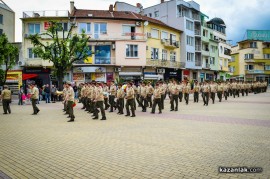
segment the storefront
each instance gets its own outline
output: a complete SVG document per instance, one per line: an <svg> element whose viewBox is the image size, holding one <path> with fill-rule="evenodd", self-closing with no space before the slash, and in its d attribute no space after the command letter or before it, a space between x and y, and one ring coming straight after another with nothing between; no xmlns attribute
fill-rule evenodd
<svg viewBox="0 0 270 179"><path fill-rule="evenodd" d="M19 90L20 86L22 86L22 71L20 70L11 70L7 72L6 84L7 84L13 93L13 94L17 94Z"/></svg>
<svg viewBox="0 0 270 179"><path fill-rule="evenodd" d="M182 79L182 71L181 69L167 68L165 69L164 80L175 79L179 81L183 80Z"/></svg>
<svg viewBox="0 0 270 179"><path fill-rule="evenodd" d="M88 67L74 67L73 70L72 77L72 81L77 82L77 84L84 82L90 82L94 80L94 81L105 82L111 81L114 79L113 72L107 72L107 71L106 67L96 67L90 66Z"/></svg>
<svg viewBox="0 0 270 179"><path fill-rule="evenodd" d="M121 67L118 73L119 79L121 79L121 81L133 81L137 84L138 82L142 80L143 76L142 69L142 67L123 67L122 69Z"/></svg>
<svg viewBox="0 0 270 179"><path fill-rule="evenodd" d="M50 86L51 82L50 73L51 73L51 69L47 68L27 68L25 67L23 71L22 78L24 85L27 85L33 83L31 82L35 82L35 83L38 87L42 87L44 85L49 84Z"/></svg>

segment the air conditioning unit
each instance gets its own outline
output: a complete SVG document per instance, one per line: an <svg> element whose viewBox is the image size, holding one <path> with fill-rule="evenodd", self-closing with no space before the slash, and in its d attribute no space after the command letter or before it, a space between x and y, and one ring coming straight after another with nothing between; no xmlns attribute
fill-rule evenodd
<svg viewBox="0 0 270 179"><path fill-rule="evenodd" d="M136 27L137 26L141 26L141 22L135 22Z"/></svg>
<svg viewBox="0 0 270 179"><path fill-rule="evenodd" d="M24 38L29 38L29 34L24 34Z"/></svg>
<svg viewBox="0 0 270 179"><path fill-rule="evenodd" d="M112 50L115 50L115 44L112 44Z"/></svg>
<svg viewBox="0 0 270 179"><path fill-rule="evenodd" d="M163 68L159 69L157 69L157 73L165 74L163 73L165 73L165 69Z"/></svg>
<svg viewBox="0 0 270 179"><path fill-rule="evenodd" d="M151 38L151 33L147 32L147 38Z"/></svg>
<svg viewBox="0 0 270 179"><path fill-rule="evenodd" d="M19 66L25 66L25 61L21 60L19 60L18 63Z"/></svg>
<svg viewBox="0 0 270 179"><path fill-rule="evenodd" d="M117 67L113 70L116 72L121 72L121 67Z"/></svg>

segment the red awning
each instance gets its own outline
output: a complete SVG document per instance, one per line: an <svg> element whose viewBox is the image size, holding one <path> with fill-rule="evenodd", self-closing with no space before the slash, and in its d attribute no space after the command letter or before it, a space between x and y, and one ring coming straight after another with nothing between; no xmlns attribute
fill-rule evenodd
<svg viewBox="0 0 270 179"><path fill-rule="evenodd" d="M22 80L25 80L37 77L39 75L35 74L22 74Z"/></svg>

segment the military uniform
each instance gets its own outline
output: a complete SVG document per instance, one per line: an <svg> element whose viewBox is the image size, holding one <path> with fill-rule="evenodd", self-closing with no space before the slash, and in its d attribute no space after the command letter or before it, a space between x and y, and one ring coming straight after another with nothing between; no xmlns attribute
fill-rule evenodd
<svg viewBox="0 0 270 179"><path fill-rule="evenodd" d="M150 113L155 113L156 104L157 105L158 105L160 115L162 112L161 99L161 95L162 93L161 88L157 85L153 92L153 101L152 112Z"/></svg>
<svg viewBox="0 0 270 179"><path fill-rule="evenodd" d="M179 85L179 102L182 102L183 96L183 88L184 86L181 82Z"/></svg>
<svg viewBox="0 0 270 179"><path fill-rule="evenodd" d="M5 88L2 92L1 96L2 100L3 107L4 113L2 114L7 114L7 111L10 115L11 111L10 105L11 101L11 92L8 88L7 86L3 87Z"/></svg>
<svg viewBox="0 0 270 179"><path fill-rule="evenodd" d="M171 111L178 111L178 100L179 90L179 86L175 83L176 84L172 84L170 87L170 91L171 99L170 98L171 102L170 100L171 104ZM175 106L174 104L175 102Z"/></svg>
<svg viewBox="0 0 270 179"><path fill-rule="evenodd" d="M110 108L110 112L113 112L113 107L115 107L115 103L114 99L115 101L116 91L116 87L113 83L110 87L109 92L110 92L109 99Z"/></svg>
<svg viewBox="0 0 270 179"><path fill-rule="evenodd" d="M154 89L150 83L146 88L147 97L147 101L148 105L146 105L150 107L148 108L152 108L152 97Z"/></svg>
<svg viewBox="0 0 270 179"><path fill-rule="evenodd" d="M85 100L86 97L85 96L86 84L82 87L81 92L81 101L83 105L82 109L85 109L86 107L86 98Z"/></svg>
<svg viewBox="0 0 270 179"><path fill-rule="evenodd" d="M95 109L94 114L95 117L92 119L98 119L98 115L99 111L96 109L99 108L102 116L102 119L100 120L106 120L105 112L104 108L103 104L104 106L104 99L103 90L101 86L97 86L99 87L96 87L95 92L95 100L93 101L96 101ZM113 99L114 101L114 98Z"/></svg>
<svg viewBox="0 0 270 179"><path fill-rule="evenodd" d="M224 88L222 84L220 82L217 86L217 95L219 99L219 102L223 101L222 100L222 96Z"/></svg>
<svg viewBox="0 0 270 179"><path fill-rule="evenodd" d="M194 86L194 102L197 102L197 104L199 100L199 96L200 88L201 88L199 84L197 82Z"/></svg>
<svg viewBox="0 0 270 179"><path fill-rule="evenodd" d="M163 110L164 108L164 103L166 92L167 89L165 87L163 83L160 87L161 93L161 106Z"/></svg>
<svg viewBox="0 0 270 179"><path fill-rule="evenodd" d="M227 83L226 82L223 86L224 97L226 101L229 96L229 91L230 85Z"/></svg>
<svg viewBox="0 0 270 179"><path fill-rule="evenodd" d="M68 112L70 119L68 122L73 122L75 118L73 108L73 106L75 94L73 89L70 85L70 83L68 83L69 87L68 85L66 96L67 106Z"/></svg>
<svg viewBox="0 0 270 179"><path fill-rule="evenodd" d="M36 105L37 102L39 97L39 91L37 87L33 86L31 90L31 97L33 110L33 112L34 110L33 115L35 115L40 111L38 107Z"/></svg>
<svg viewBox="0 0 270 179"><path fill-rule="evenodd" d="M134 89L131 87L127 87L126 90L126 96L125 98L127 99L126 104L126 110L127 114L124 116L130 116L130 112L129 107L130 105L132 116L130 117L135 117L135 113L134 102Z"/></svg>
<svg viewBox="0 0 270 179"><path fill-rule="evenodd" d="M183 88L184 98L186 102L186 105L188 105L189 99L189 95L191 88L189 83L188 83L186 84L185 84Z"/></svg>
<svg viewBox="0 0 270 179"><path fill-rule="evenodd" d="M119 115L123 114L124 102L125 93L124 92L122 88L120 86L117 91L117 96L116 94L117 100L116 105L118 109L118 114L121 114Z"/></svg>
<svg viewBox="0 0 270 179"><path fill-rule="evenodd" d="M110 106L108 102L108 98L109 88L108 86L104 86L103 89L104 94L104 98L105 110L107 110Z"/></svg>
<svg viewBox="0 0 270 179"><path fill-rule="evenodd" d="M208 84L204 84L202 88L203 96L204 105L208 106L209 98L210 86Z"/></svg>
<svg viewBox="0 0 270 179"><path fill-rule="evenodd" d="M238 83L234 82L230 85L232 86L233 97L235 98L235 96L237 92L237 84Z"/></svg>
<svg viewBox="0 0 270 179"><path fill-rule="evenodd" d="M140 101L142 108L142 112L146 112L147 104L147 87L142 85L140 89L141 91L140 97Z"/></svg>

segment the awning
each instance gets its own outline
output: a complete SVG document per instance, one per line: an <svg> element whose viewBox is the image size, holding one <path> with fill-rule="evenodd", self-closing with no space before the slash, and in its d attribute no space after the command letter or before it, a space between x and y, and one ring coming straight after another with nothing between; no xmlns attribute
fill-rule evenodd
<svg viewBox="0 0 270 179"><path fill-rule="evenodd" d="M145 80L158 80L163 79L163 75L151 75L145 74L144 77Z"/></svg>
<svg viewBox="0 0 270 179"><path fill-rule="evenodd" d="M25 80L37 77L39 75L35 74L22 74L22 80Z"/></svg>
<svg viewBox="0 0 270 179"><path fill-rule="evenodd" d="M119 72L119 76L142 76L142 73L140 72Z"/></svg>

